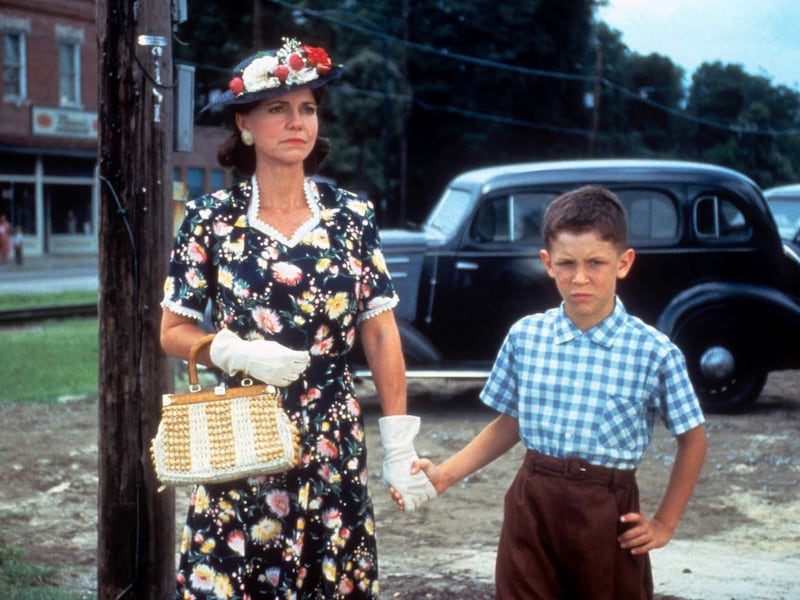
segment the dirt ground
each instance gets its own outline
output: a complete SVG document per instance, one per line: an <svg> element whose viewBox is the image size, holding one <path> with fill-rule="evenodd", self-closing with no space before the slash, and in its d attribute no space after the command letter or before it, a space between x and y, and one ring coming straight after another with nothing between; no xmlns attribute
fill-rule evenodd
<svg viewBox="0 0 800 600"><path fill-rule="evenodd" d="M708 415L709 455L693 499L671 544L652 553L657 596L660 600L727 599L800 599L800 400L800 371L773 372L755 409L745 415ZM97 513L97 485L96 400L88 399L52 406L0 403L0 541L27 547L29 558L58 567L57 585L91 595L96 590L95 556ZM502 517L502 498L522 458L520 446L412 515L399 512L378 480L381 455L378 443L377 418L380 414L368 383L361 386L371 452L372 492L375 499L381 559L383 598L407 600L430 599L484 600L493 598L492 575L496 541ZM478 384L434 381L410 384L410 411L423 416L422 432L417 441L418 452L440 461L465 444L495 415L477 402ZM660 427L638 476L645 510L652 513L664 488L675 445ZM181 521L186 504L186 490L178 490L176 520Z"/></svg>

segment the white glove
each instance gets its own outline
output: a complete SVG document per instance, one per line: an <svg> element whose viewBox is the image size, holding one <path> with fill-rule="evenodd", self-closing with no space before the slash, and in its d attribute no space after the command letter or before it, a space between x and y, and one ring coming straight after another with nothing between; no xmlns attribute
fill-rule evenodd
<svg viewBox="0 0 800 600"><path fill-rule="evenodd" d="M411 511L437 496L437 492L425 473L421 471L413 475L410 472L413 461L419 459L413 444L420 427L420 417L408 415L397 415L379 418L379 428L381 440L384 450L384 457L382 467L382 481L394 488L401 494L405 511Z"/></svg>
<svg viewBox="0 0 800 600"><path fill-rule="evenodd" d="M309 360L309 352L293 350L273 341L259 340L246 341L227 329L222 329L215 335L210 347L210 356L213 363L230 375L240 374L250 376L267 384L283 387L296 380L306 368Z"/></svg>

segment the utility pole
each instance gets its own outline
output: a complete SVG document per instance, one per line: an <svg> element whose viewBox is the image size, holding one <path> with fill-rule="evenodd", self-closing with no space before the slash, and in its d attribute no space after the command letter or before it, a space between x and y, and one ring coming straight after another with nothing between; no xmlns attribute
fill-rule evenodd
<svg viewBox="0 0 800 600"><path fill-rule="evenodd" d="M592 121L588 153L590 157L596 156L599 130L600 108L602 89L603 60L602 45L598 38L595 45L596 51L594 70L594 81L592 99Z"/></svg>
<svg viewBox="0 0 800 600"><path fill-rule="evenodd" d="M99 57L99 127L98 167L100 183L99 258L99 458L97 578L99 599L152 599L169 597L174 586L175 526L175 502L172 490L159 493L148 449L160 417L160 396L173 385L169 363L159 347L160 303L172 230L173 70L171 39L171 2L163 0L137 0L133 2L96 1Z"/></svg>
<svg viewBox="0 0 800 600"><path fill-rule="evenodd" d="M402 8L403 40L401 66L402 79L400 97L401 106L400 145L400 203L397 227L406 227L408 223L407 208L408 208L407 189L408 165L408 126L411 102L408 81L408 55L409 31L409 0L403 0Z"/></svg>

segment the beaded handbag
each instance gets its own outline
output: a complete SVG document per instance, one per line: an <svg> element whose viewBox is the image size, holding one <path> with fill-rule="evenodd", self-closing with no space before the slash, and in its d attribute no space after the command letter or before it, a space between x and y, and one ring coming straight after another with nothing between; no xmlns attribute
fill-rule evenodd
<svg viewBox="0 0 800 600"><path fill-rule="evenodd" d="M214 333L201 339L189 352L189 393L163 394L161 422L151 444L151 452L156 474L163 485L173 485L222 482L254 476L284 472L297 464L299 453L299 435L296 427L283 410L280 391L273 385L253 384L252 380L243 380L241 387L227 388L220 386L204 392L198 382L196 360L198 352L213 339Z"/></svg>

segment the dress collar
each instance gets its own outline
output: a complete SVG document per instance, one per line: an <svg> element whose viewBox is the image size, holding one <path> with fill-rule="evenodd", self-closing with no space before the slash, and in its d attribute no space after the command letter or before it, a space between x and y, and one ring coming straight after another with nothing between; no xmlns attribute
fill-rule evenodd
<svg viewBox="0 0 800 600"><path fill-rule="evenodd" d="M252 193L247 216L249 222L252 227L277 240L288 247L295 247L309 233L315 228L320 221L319 191L315 183L307 177L304 182L304 193L307 204L311 212L311 217L299 226L289 238L267 223L258 218L260 203L259 188L254 174L251 180Z"/></svg>

